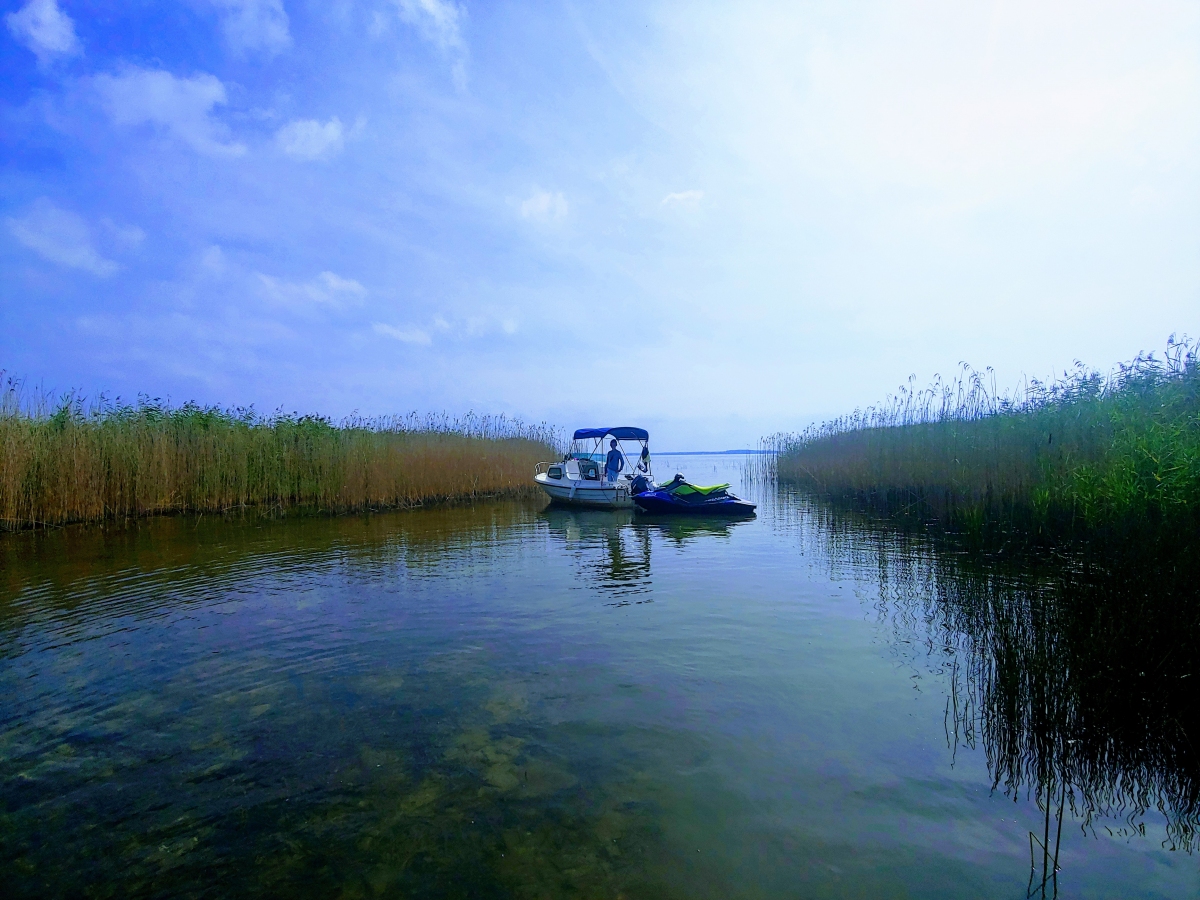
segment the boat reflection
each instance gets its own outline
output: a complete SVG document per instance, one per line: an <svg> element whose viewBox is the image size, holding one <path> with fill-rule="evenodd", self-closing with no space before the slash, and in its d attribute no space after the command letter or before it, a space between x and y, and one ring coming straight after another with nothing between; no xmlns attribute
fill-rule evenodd
<svg viewBox="0 0 1200 900"><path fill-rule="evenodd" d="M617 605L652 602L649 595L651 588L651 544L649 532L634 526L634 514L631 509L595 510L568 508L550 505L540 513L540 518L548 525L551 534L563 542L579 569L580 584L620 598Z"/></svg>
<svg viewBox="0 0 1200 900"><path fill-rule="evenodd" d="M637 527L647 529L680 546L701 538L715 537L728 538L733 529L748 524L753 518L742 518L710 517L691 515L691 516L644 518L637 522Z"/></svg>
<svg viewBox="0 0 1200 900"><path fill-rule="evenodd" d="M632 510L589 510L550 505L540 512L539 517L574 556L580 571L582 584L619 597L618 605L650 602L652 546L655 538L665 540L678 547L700 539L728 537L733 529L753 520L698 516L650 518L636 515Z"/></svg>
<svg viewBox="0 0 1200 900"><path fill-rule="evenodd" d="M950 749L981 746L997 791L1036 798L1043 817L1040 829L1030 832L1029 896L1057 897L1060 851L1073 832L1129 838L1153 832L1158 815L1164 820L1163 847L1193 853L1200 824L1200 704L1195 703L1195 679L1200 661L1200 589L1193 574L1200 551L1195 536L1150 536L1066 553L1006 548L996 553L968 552L951 538L905 534L842 511L811 505L801 513L821 520L808 534L819 535L834 565L877 587L879 613L890 625L911 666L935 670L949 679L945 735Z"/></svg>

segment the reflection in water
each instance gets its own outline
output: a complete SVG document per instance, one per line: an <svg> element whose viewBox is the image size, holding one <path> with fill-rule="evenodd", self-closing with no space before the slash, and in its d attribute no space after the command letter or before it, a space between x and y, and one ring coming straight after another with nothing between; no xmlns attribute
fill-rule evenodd
<svg viewBox="0 0 1200 900"><path fill-rule="evenodd" d="M676 517L659 517L647 524L639 523L640 527L655 531L681 548L693 540L717 537L728 537L733 529L752 521L748 518L707 517L694 515Z"/></svg>
<svg viewBox="0 0 1200 900"><path fill-rule="evenodd" d="M598 756L589 745L615 739L601 731L549 725L575 692L524 654L515 661L489 650L489 571L519 564L520 551L539 521L536 510L518 503L360 519L292 521L267 524L157 520L127 531L76 530L14 537L0 544L5 582L0 611L0 873L9 896L202 896L312 896L615 895L673 893L644 858L659 838L638 758ZM579 660L573 674L586 681L587 662Z"/></svg>
<svg viewBox="0 0 1200 900"><path fill-rule="evenodd" d="M657 536L680 549L695 540L729 536L732 529L750 520L695 516L646 519L629 510L590 510L549 505L538 516L575 556L584 584L603 592L619 595L618 605L652 602L651 553L652 537Z"/></svg>
<svg viewBox="0 0 1200 900"><path fill-rule="evenodd" d="M1057 851L1070 858L1070 886L1111 887L1110 895L1195 893L1195 866L1159 849L1149 811L1163 810L1168 847L1192 851L1196 826L1195 715L1187 704L1199 633L1192 570L1140 559L972 560L946 547L846 518L803 499L761 495L758 521L640 520L633 514L541 508L516 502L355 518L261 520L161 519L123 530L73 529L0 539L0 877L8 896L374 896L539 897L1018 896L1033 852L1032 890L1054 892ZM1079 841L1079 826L1102 837L1127 828L1129 841ZM887 655L895 652L925 675L913 682ZM859 579L860 600L844 589L847 572ZM1019 802L989 800L989 784Z"/></svg>
<svg viewBox="0 0 1200 900"><path fill-rule="evenodd" d="M995 788L1013 796L1031 792L1043 813L1042 830L1030 833L1030 893L1056 896L1064 814L1069 814L1084 834L1146 835L1148 812L1158 812L1165 821L1163 846L1173 851L1194 852L1200 816L1200 755L1193 738L1200 733L1200 704L1195 703L1194 679L1200 655L1200 588L1194 575L1198 549L1191 535L1119 543L1100 552L979 554L959 552L950 541L900 533L872 521L799 500L797 509L820 524L806 532L818 538L834 563L870 573L878 592L881 615L893 624L898 644L923 650L924 664L948 678L947 740L952 748L983 746Z"/></svg>
<svg viewBox="0 0 1200 900"><path fill-rule="evenodd" d="M643 529L633 527L634 513L630 510L590 510L567 508L550 505L540 515L552 533L560 538L578 565L582 585L619 597L618 605L652 602L649 597L652 588L651 571L651 551L649 534Z"/></svg>

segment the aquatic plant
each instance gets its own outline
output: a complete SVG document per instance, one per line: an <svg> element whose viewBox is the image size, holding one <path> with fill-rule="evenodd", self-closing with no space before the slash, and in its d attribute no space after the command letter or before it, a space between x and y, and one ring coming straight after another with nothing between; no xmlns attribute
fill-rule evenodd
<svg viewBox="0 0 1200 900"><path fill-rule="evenodd" d="M897 528L887 519L801 495L795 509L818 523L809 532L837 571L850 571L877 587L876 612L894 631L898 656L918 670L932 670L947 680L946 739L948 748L979 747L985 754L995 789L1010 797L1033 796L1044 814L1042 826L1030 834L1030 895L1055 896L1060 848L1071 832L1144 835L1161 815L1163 846L1191 853L1200 846L1200 758L1193 738L1200 726L1192 685L1200 664L1200 592L1192 567L1200 549L1196 532L1163 532L1146 541L1051 550L1010 546L1000 553L976 553L962 535ZM1063 819L1075 819L1064 836Z"/></svg>
<svg viewBox="0 0 1200 900"><path fill-rule="evenodd" d="M60 529L0 539L0 643L9 654L0 670L0 877L7 897L197 897L216 892L223 897L680 897L666 865L660 812L646 785L656 772L640 730L562 722L561 682L518 651L523 641L462 651L439 640L442 627L460 628L462 589L491 617L496 580L476 573L506 560L516 584L527 587L526 565L513 559L511 537L543 543L547 519L533 504L502 500L484 505L443 505L412 516L295 517L266 530L219 518L161 517L130 529ZM113 682L112 642L125 628L154 636ZM46 695L21 658L41 671L70 672L69 687ZM238 637L209 644L203 619L216 612ZM374 607L366 619L350 612L356 637L346 640L343 605L333 596ZM702 739L673 735L671 747L699 756ZM12 636L37 634L13 656ZM62 643L63 630L85 635L79 643Z"/></svg>
<svg viewBox="0 0 1200 900"><path fill-rule="evenodd" d="M0 527L8 529L116 519L171 512L223 512L239 508L277 509L309 507L333 513L527 492L534 463L555 453L560 439L553 428L499 416L418 415L372 418L353 416L337 423L326 417L279 412L265 417L251 408L222 409L189 403L178 406L144 396L130 404L101 397L90 403L74 392L55 399L26 389L21 381L7 377L0 386Z"/></svg>
<svg viewBox="0 0 1200 900"><path fill-rule="evenodd" d="M767 475L897 516L908 516L975 531L999 528L1059 533L1117 526L1174 523L1200 515L1200 364L1195 343L1171 337L1164 355L1141 355L1106 376L1080 365L1054 382L1031 381L1018 391L999 392L991 369L980 373L964 366L958 377L919 389L911 382L883 403L810 428L799 434L777 434L763 441L775 454L765 460Z"/></svg>

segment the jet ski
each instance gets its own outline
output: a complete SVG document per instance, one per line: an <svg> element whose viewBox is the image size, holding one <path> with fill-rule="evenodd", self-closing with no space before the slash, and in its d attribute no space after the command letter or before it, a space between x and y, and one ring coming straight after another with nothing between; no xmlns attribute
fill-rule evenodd
<svg viewBox="0 0 1200 900"><path fill-rule="evenodd" d="M756 504L740 499L728 491L730 484L698 486L688 482L678 473L671 481L660 485L654 485L642 476L634 479L632 485L634 503L639 511L652 514L696 514L716 516L746 516L755 514Z"/></svg>

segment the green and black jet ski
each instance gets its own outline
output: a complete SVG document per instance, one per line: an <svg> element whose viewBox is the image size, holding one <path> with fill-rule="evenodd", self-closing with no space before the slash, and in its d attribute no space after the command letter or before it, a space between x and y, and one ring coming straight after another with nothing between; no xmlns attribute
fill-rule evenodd
<svg viewBox="0 0 1200 900"><path fill-rule="evenodd" d="M670 482L655 486L640 476L633 481L633 500L639 511L652 514L698 514L718 516L746 516L755 514L756 504L741 499L728 492L729 484L706 486L692 485L678 473Z"/></svg>

